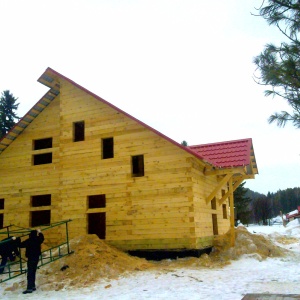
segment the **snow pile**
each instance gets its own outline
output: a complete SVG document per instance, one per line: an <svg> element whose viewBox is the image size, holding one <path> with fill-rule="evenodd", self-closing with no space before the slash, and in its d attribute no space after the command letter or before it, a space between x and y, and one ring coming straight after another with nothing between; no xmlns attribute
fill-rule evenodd
<svg viewBox="0 0 300 300"><path fill-rule="evenodd" d="M279 225L283 224L283 219L285 219L285 216L281 217L282 216L278 216L273 218L272 218L270 222L272 225Z"/></svg>

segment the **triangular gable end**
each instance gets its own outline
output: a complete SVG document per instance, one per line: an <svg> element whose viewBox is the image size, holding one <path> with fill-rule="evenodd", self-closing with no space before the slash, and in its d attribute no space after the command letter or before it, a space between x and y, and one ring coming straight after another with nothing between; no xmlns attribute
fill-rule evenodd
<svg viewBox="0 0 300 300"><path fill-rule="evenodd" d="M50 88L48 92L28 111L25 115L0 141L0 155L23 131L52 101L60 92L60 86L59 79L62 78L63 79L92 96L96 99L102 102L123 114L147 128L156 134L199 159L211 165L213 163L208 159L206 159L199 154L188 147L184 146L180 144L158 131L127 113L112 104L100 97L81 86L75 82L66 77L61 74L50 68L47 68L45 72L39 77L38 82L39 82Z"/></svg>

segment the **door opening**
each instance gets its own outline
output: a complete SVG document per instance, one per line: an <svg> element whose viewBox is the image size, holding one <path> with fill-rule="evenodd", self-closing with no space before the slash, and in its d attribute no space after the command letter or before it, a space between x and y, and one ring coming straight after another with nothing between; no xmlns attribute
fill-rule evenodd
<svg viewBox="0 0 300 300"><path fill-rule="evenodd" d="M214 235L218 235L218 227L217 214L212 214L212 218L213 232Z"/></svg>
<svg viewBox="0 0 300 300"><path fill-rule="evenodd" d="M88 216L88 234L95 234L101 239L105 239L106 235L106 213L104 212L100 212L102 213L89 213Z"/></svg>

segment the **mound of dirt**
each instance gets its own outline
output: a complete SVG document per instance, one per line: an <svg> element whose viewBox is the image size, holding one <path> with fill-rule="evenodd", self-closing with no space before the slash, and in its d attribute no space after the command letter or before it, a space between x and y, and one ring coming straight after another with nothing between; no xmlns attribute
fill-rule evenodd
<svg viewBox="0 0 300 300"><path fill-rule="evenodd" d="M172 272L174 268L220 268L230 264L232 260L238 260L241 256L246 255L250 256L260 261L269 257L281 257L286 256L287 250L273 243L271 240L260 234L251 234L244 226L240 226L235 229L235 243L234 247L231 247L230 242L230 232L224 235L218 237L214 240L214 244L212 252L209 255L205 254L198 258L190 257L179 259L175 261L167 260L158 262L158 266L162 267L164 272ZM278 242L283 241L278 238Z"/></svg>
<svg viewBox="0 0 300 300"><path fill-rule="evenodd" d="M89 286L104 278L108 283L112 279L117 279L120 275L124 275L133 272L154 269L158 274L162 273L171 272L178 268L219 268L229 264L243 255L249 255L259 260L262 260L268 257L280 257L285 255L288 251L274 244L271 240L260 234L251 234L245 227L241 226L235 229L235 247L230 247L230 232L223 236L215 240L213 250L210 255L204 254L200 258L190 257L175 260L151 261L129 255L109 245L95 235L91 235L81 236L70 241L70 248L74 253L49 264L39 269L37 275L37 284L41 290L60 290L66 288L84 287ZM24 289L26 285L26 277L19 283Z"/></svg>
<svg viewBox="0 0 300 300"><path fill-rule="evenodd" d="M240 226L235 229L235 246L233 247L230 246L230 231L221 238L214 240L214 246L213 251L210 256L213 260L224 261L234 260L246 254L251 255L257 259L262 260L268 257L280 257L285 255L287 250L275 244L264 236L259 234L251 234L244 226Z"/></svg>
<svg viewBox="0 0 300 300"><path fill-rule="evenodd" d="M86 236L81 236L70 241L70 247L74 252L74 253L56 261L38 270L37 279L37 283L41 290L59 290L68 287L82 287L87 286L96 282L101 278L110 279L115 279L122 274L128 272L145 270L153 267L153 264L143 259L131 256L107 244L95 235L90 235Z"/></svg>
<svg viewBox="0 0 300 300"><path fill-rule="evenodd" d="M280 244L287 245L294 244L299 242L299 239L291 236L284 236L276 234L272 234L271 237L272 238L278 243Z"/></svg>

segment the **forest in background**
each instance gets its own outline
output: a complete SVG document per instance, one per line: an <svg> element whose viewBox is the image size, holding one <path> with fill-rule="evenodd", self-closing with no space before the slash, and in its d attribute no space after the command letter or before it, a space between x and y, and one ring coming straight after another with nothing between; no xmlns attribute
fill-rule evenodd
<svg viewBox="0 0 300 300"><path fill-rule="evenodd" d="M290 188L283 190L279 190L274 193L270 193L270 192L266 195L255 192L247 188L244 188L244 184L241 184L239 188L235 192L234 196L235 200L236 220L240 220L243 224L256 223L269 224L269 220L282 214L284 215L288 213L297 209L300 204L300 187Z"/></svg>

